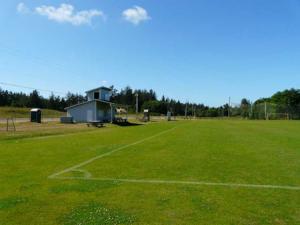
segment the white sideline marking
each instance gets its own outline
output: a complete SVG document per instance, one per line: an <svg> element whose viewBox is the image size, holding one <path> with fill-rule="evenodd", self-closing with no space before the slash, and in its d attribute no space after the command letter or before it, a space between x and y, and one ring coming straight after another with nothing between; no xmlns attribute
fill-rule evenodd
<svg viewBox="0 0 300 225"><path fill-rule="evenodd" d="M273 185L251 184L228 183L207 182L199 181L187 181L165 180L157 180L135 179L124 179L104 178L82 177L54 177L52 178L59 179L81 180L107 181L120 182L138 183L147 184L169 184L190 185L194 185L211 186L215 186L236 187L250 188L263 189L276 189L293 190L300 191L300 186L295 186Z"/></svg>
<svg viewBox="0 0 300 225"><path fill-rule="evenodd" d="M96 160L112 154L119 151L124 149L141 143L159 136L163 134L171 131L175 129L177 127L174 127L167 130L161 132L149 137L143 139L130 144L125 145L108 152L101 155L99 155L83 162L66 169L59 172L53 174L48 177L49 178L54 178L59 175L72 171L76 170L78 168L88 164Z"/></svg>

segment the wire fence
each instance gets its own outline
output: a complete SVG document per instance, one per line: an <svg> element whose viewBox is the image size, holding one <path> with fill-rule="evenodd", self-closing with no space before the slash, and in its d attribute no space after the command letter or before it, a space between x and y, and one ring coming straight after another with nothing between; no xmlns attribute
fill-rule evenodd
<svg viewBox="0 0 300 225"><path fill-rule="evenodd" d="M239 116L243 118L254 119L255 119L262 120L260 119L269 120L292 120L290 119L296 120L300 119L300 105L295 105L291 106L291 105L276 104L267 102L263 102L263 103L252 104L246 105L237 104L231 105L230 110L230 116L235 117Z"/></svg>

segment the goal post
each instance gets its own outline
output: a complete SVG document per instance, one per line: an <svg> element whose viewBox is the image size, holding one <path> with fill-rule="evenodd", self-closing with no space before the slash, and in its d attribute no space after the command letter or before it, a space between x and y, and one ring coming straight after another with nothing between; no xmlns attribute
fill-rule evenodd
<svg viewBox="0 0 300 225"><path fill-rule="evenodd" d="M267 119L270 120L289 120L290 118L289 113L267 113Z"/></svg>
<svg viewBox="0 0 300 225"><path fill-rule="evenodd" d="M291 111L289 106L287 105L278 104L274 103L266 102L263 102L259 103L253 104L252 109L253 107L253 119L275 120L289 120L294 118L295 112Z"/></svg>

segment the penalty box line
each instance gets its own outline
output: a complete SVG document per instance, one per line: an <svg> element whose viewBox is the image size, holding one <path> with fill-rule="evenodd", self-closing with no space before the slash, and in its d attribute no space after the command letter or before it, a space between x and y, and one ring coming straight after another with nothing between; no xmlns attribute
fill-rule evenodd
<svg viewBox="0 0 300 225"><path fill-rule="evenodd" d="M139 144L157 137L162 135L175 129L177 127L173 127L173 128L168 129L158 133L154 135L140 140L133 143L122 146L106 153L96 156L78 164L61 171L53 174L48 177L49 178L55 178L60 175L65 173L73 171L81 167L91 163L94 161L104 157L109 156L117 152L129 147Z"/></svg>
<svg viewBox="0 0 300 225"><path fill-rule="evenodd" d="M140 179L126 179L108 178L104 178L82 177L55 177L55 179L70 180L82 180L99 181L120 182L132 183L149 184L172 184L179 185L212 186L219 186L223 187L240 188L244 188L265 189L274 189L289 190L293 190L300 191L300 186L294 186L276 185L256 184L252 184L230 183L215 182L193 181L186 181L166 180L162 180Z"/></svg>

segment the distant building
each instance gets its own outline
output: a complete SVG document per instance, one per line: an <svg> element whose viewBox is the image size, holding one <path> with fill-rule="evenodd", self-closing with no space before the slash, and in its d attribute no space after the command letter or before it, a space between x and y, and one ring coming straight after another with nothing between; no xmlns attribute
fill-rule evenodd
<svg viewBox="0 0 300 225"><path fill-rule="evenodd" d="M66 108L68 116L73 117L73 122L88 122L93 121L112 122L115 117L115 106L110 100L112 93L112 89L105 87L101 87L86 91L88 101L74 105Z"/></svg>

